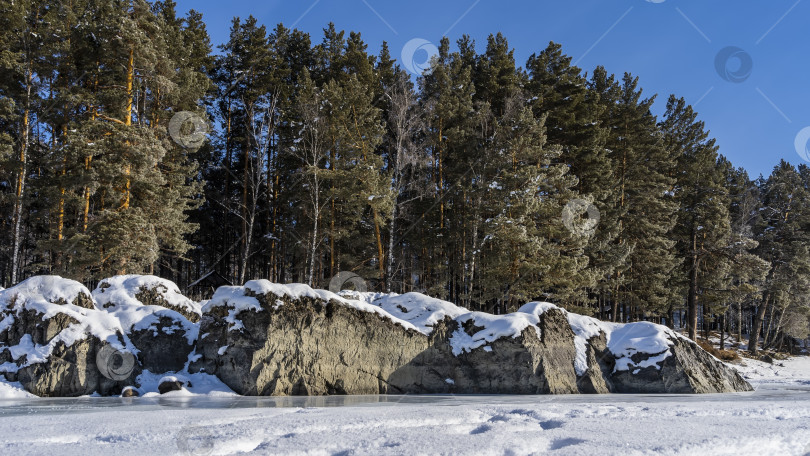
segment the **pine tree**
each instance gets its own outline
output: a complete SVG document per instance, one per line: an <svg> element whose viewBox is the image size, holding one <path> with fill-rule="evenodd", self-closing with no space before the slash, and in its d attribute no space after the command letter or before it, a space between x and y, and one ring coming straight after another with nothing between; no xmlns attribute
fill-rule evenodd
<svg viewBox="0 0 810 456"><path fill-rule="evenodd" d="M667 149L678 158L677 177L675 196L679 203L678 220L674 233L678 242L677 247L682 263L686 284L689 336L694 340L697 334L698 312L698 296L702 299L704 321L711 312L710 308L724 302L723 293L729 289L730 224L729 211L730 202L725 182L727 169L719 162L714 139L709 139L703 123L696 120L697 115L684 99L670 96L661 126L666 138Z"/></svg>
<svg viewBox="0 0 810 456"><path fill-rule="evenodd" d="M672 175L675 159L665 147L654 116L649 112L655 97L644 99L637 79L626 73L620 85L600 67L595 70L590 86L599 96L600 104L606 108L600 120L609 130L606 146L615 169L614 182L618 196L616 212L620 231L616 241L620 245L626 244L630 252L623 267L618 268L612 282L614 287L612 317L616 321L621 314L623 320L637 319L647 311L659 315L668 309L675 295L667 283L677 264L673 251L674 242L669 235L675 221L676 203L672 196L675 181Z"/></svg>
<svg viewBox="0 0 810 456"><path fill-rule="evenodd" d="M742 168L734 169L729 163L723 167L727 169L726 186L728 190L731 204L729 210L731 229L731 265L730 275L731 285L730 300L736 311L734 322L736 326L736 339L741 342L744 326L743 315L746 304L761 293L761 287L770 265L752 251L760 244L754 238L753 228L759 221L761 204L759 190ZM722 337L720 349L724 349L724 341ZM720 161L727 161L721 155Z"/></svg>
<svg viewBox="0 0 810 456"><path fill-rule="evenodd" d="M535 115L546 114L547 137L550 143L560 145L563 150L558 161L570 165L570 173L578 177L575 189L582 197L591 198L599 214L599 221L584 250L589 260L587 274L576 287L584 291L594 287L598 289L599 303L605 301L610 290L610 279L623 264L629 250L628 245L615 243L619 233L618 212L618 188L614 183L617 163L609 157L605 142L607 138L607 126L599 123L600 113L607 108L599 103L599 94L588 87L587 82L580 69L571 64L571 57L563 54L560 45L552 42L545 50L530 57L526 65L530 79L527 85Z"/></svg>
<svg viewBox="0 0 810 456"><path fill-rule="evenodd" d="M755 354L758 352L760 335L769 336L768 328L773 324L774 309L785 308L793 297L806 294L806 274L809 270L807 253L808 197L802 177L792 165L782 160L774 169L771 175L761 184L763 206L762 219L756 229L759 246L756 251L759 256L769 262L771 266L765 282L761 299L758 304L750 336L748 350ZM770 315L768 327L763 330L766 315Z"/></svg>

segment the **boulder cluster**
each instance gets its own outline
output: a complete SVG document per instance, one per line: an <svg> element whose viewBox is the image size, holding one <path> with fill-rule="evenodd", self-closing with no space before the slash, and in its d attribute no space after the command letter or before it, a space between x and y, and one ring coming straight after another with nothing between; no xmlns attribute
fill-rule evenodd
<svg viewBox="0 0 810 456"><path fill-rule="evenodd" d="M239 395L410 394L560 394L583 393L707 393L745 391L752 389L735 371L671 329L649 323L612 324L570 313L549 303L529 303L514 313L500 316L471 311L419 294L332 293L298 284L282 285L259 280L237 287L220 287L210 301L200 304L183 296L173 282L152 276L129 275L102 280L92 292L77 282L54 276L37 276L0 292L0 375L39 396L136 395L141 373L162 374L160 393L190 387L185 376L201 373L213 375Z"/></svg>

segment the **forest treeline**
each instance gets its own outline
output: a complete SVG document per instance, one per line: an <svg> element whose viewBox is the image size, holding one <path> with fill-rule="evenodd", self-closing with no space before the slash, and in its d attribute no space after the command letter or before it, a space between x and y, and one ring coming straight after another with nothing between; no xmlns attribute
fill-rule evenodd
<svg viewBox="0 0 810 456"><path fill-rule="evenodd" d="M549 300L574 311L616 321L648 320L688 326L693 339L700 328L766 336L766 344L778 344L786 336L807 338L810 289L810 168L781 161L768 177L753 178L721 155L706 126L682 97L670 96L660 119L650 111L656 97L644 95L634 74L613 75L600 66L587 73L573 65L558 43L539 48L521 67L503 35L492 35L478 47L468 35L452 44L444 37L428 71L413 79L392 56L385 42L374 56L358 32L343 33L330 23L319 37L279 25L270 30L253 18L233 19L229 40L214 53L200 13L177 14L173 1L117 0L17 0L0 5L0 284L8 286L34 274L57 274L89 283L116 273L153 273L186 286L211 272L235 284L256 278L326 287L338 271L354 271L376 291L418 291L474 309L503 313L529 300ZM210 126L209 138L201 145L177 137L200 133L200 122L169 125L178 113Z"/></svg>

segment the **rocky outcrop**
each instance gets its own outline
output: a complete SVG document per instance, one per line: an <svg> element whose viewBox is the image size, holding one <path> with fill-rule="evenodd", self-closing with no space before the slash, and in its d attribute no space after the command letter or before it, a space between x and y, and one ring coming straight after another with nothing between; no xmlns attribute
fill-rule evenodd
<svg viewBox="0 0 810 456"><path fill-rule="evenodd" d="M438 305L430 298L390 299L378 306L300 285L284 286L255 280L242 287L222 287L204 309L196 358L190 370L214 374L239 394L259 395L387 394L420 393L505 394L643 392L696 393L743 391L751 388L739 375L688 340L660 326L647 323L615 325L571 314L548 303L530 303L514 314L500 316L464 311L448 303Z"/></svg>
<svg viewBox="0 0 810 456"><path fill-rule="evenodd" d="M179 371L184 367L197 339L198 324L201 314L199 305L181 294L177 285L170 281L155 276L133 275L121 275L102 280L92 294L99 306L119 319L127 335L138 351L138 361L143 368L153 372Z"/></svg>
<svg viewBox="0 0 810 456"><path fill-rule="evenodd" d="M403 393L401 385L389 383L392 374L428 348L428 337L412 328L397 324L377 312L341 305L339 296L331 295L336 299L324 299L308 291L302 295L295 290L263 292L259 283L250 282L244 287L222 287L208 305L202 319L197 351L200 358L190 366L191 372L203 371L215 375L236 392L247 395L298 395Z"/></svg>
<svg viewBox="0 0 810 456"><path fill-rule="evenodd" d="M402 295L356 292L341 296L299 284L285 285L253 280L241 287L221 287L203 309L180 294L175 284L153 276L119 276L104 280L93 293L75 281L42 275L0 292L0 374L40 396L118 395L154 391L164 393L192 387L184 374L200 372L212 374L240 395L422 394L714 393L751 390L739 374L686 338L665 327L646 322L623 324L609 323L570 313L549 303L532 302L505 316L470 311L414 292ZM156 377L162 379L143 390L138 380L151 384Z"/></svg>
<svg viewBox="0 0 810 456"><path fill-rule="evenodd" d="M610 378L613 387L610 391L622 393L706 393L750 391L751 387L736 370L728 368L696 344L684 338L674 338L668 356L654 366L613 372ZM661 357L662 354L654 355L636 355L634 362L642 363L651 358Z"/></svg>
<svg viewBox="0 0 810 456"><path fill-rule="evenodd" d="M102 394L117 394L128 380L132 380L137 373L136 365L120 367L121 354L131 356L124 333L117 321L94 306L91 293L78 282L54 276L39 276L27 280L16 286L0 292L0 362L0 371L8 381L19 381L27 391L40 396L79 396L96 392Z"/></svg>

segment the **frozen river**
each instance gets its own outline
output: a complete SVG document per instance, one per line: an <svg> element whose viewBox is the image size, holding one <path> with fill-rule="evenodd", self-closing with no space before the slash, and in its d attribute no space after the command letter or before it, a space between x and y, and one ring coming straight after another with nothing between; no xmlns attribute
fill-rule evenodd
<svg viewBox="0 0 810 456"><path fill-rule="evenodd" d="M806 375L810 362L807 358L788 368L754 365L745 372L758 390L748 393L703 395L448 396L378 396L253 398L249 397L171 394L144 398L0 399L0 454L13 455L35 454L102 455L186 454L191 455L258 454L410 455L415 454L582 454L730 454L810 455L810 379Z"/></svg>
<svg viewBox="0 0 810 456"><path fill-rule="evenodd" d="M0 399L0 419L20 415L42 415L87 413L110 409L125 412L159 411L165 409L197 409L206 410L229 409L296 408L362 407L395 407L405 405L447 407L474 406L490 404L511 405L542 404L546 403L574 405L671 404L745 402L756 403L765 401L774 403L791 402L805 402L810 404L810 381L787 384L758 384L756 391L742 393L699 395L677 394L620 394L596 395L386 395L283 397L254 397L236 396L224 397L169 395L135 398L104 397Z"/></svg>

